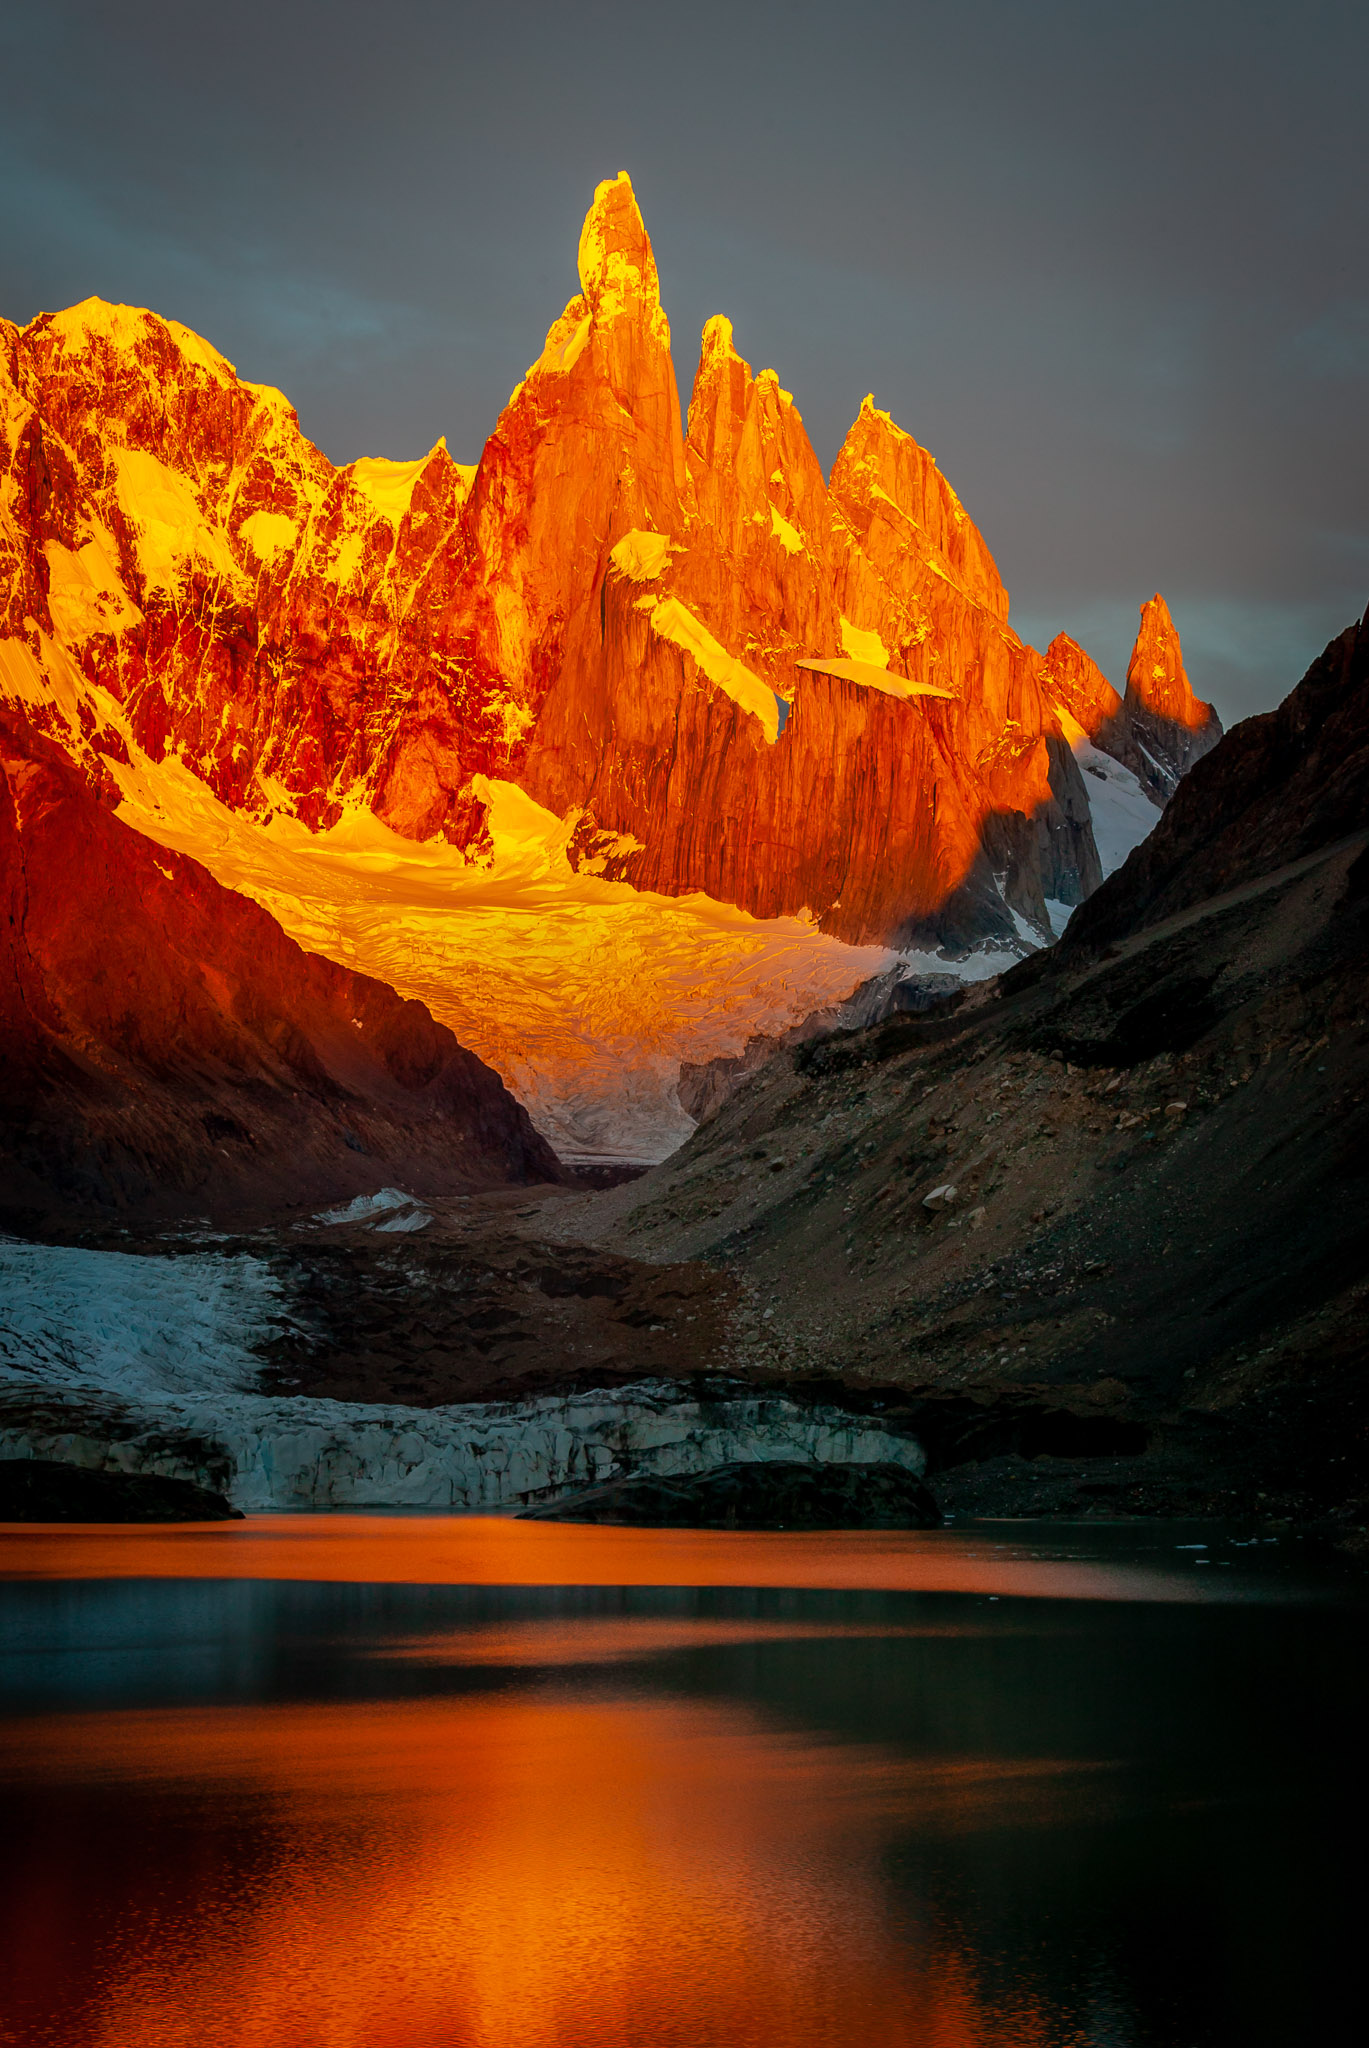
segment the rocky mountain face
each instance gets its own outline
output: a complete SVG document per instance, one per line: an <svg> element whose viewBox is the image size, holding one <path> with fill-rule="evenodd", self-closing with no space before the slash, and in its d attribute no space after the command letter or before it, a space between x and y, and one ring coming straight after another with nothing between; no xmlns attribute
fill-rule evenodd
<svg viewBox="0 0 1369 2048"><path fill-rule="evenodd" d="M197 862L160 848L116 819L68 758L21 717L0 708L0 1030L5 1080L0 1102L0 1216L14 1225L60 1210L110 1206L174 1216L192 1206L222 1214L347 1195L397 1177L445 1192L560 1179L556 1160L500 1080L416 1002L403 1002L386 986L302 951L259 906L220 886Z"/></svg>
<svg viewBox="0 0 1369 2048"><path fill-rule="evenodd" d="M1080 732L1141 761L1157 795L1217 728L1190 693L1164 604L1148 605L1123 712L1082 651L1058 639L1044 660L1011 631L1007 595L986 545L928 452L867 400L825 483L791 394L740 358L725 319L707 324L684 433L652 247L625 174L599 187L579 245L580 290L560 316L473 468L454 463L441 442L418 462L361 461L336 469L306 439L280 393L244 382L212 347L172 321L94 300L0 336L0 690L98 775L131 744L155 762L176 755L229 807L261 817L284 810L317 830L359 803L412 839L439 837L477 857L487 842L488 778L511 780L575 827L573 857L589 870L670 894L701 890L762 917L811 910L833 935L856 940L1017 938L1014 913L1047 934L1046 899L1077 904L1101 879L1085 784L1071 748Z"/></svg>
<svg viewBox="0 0 1369 2048"><path fill-rule="evenodd" d="M1223 729L1213 707L1195 698L1185 670L1179 637L1164 599L1158 594L1142 606L1138 635L1130 658L1125 697L1118 695L1086 652L1066 634L1058 635L1047 651L1045 664L1060 717L1074 740L1085 734L1094 745L1130 769L1153 801L1163 808L1190 767L1217 744Z"/></svg>
<svg viewBox="0 0 1369 2048"><path fill-rule="evenodd" d="M722 1366L867 1406L929 1448L929 1480L942 1505L989 1513L1157 1511L1324 1516L1352 1542L1369 1543L1369 1412L1364 1371L1369 1279L1369 616L1334 642L1277 712L1241 723L1194 766L1148 841L1081 909L1061 943L936 1013L902 1017L773 1055L663 1167L592 1205L580 1229L640 1258L708 1258L750 1304Z"/></svg>
<svg viewBox="0 0 1369 2048"><path fill-rule="evenodd" d="M1142 607L1139 632L1128 667L1126 692L1119 716L1101 731L1097 742L1131 768L1158 803L1166 803L1190 767L1216 745L1223 729L1211 707L1195 698L1184 667L1178 635L1163 597L1157 594Z"/></svg>
<svg viewBox="0 0 1369 2048"><path fill-rule="evenodd" d="M1369 819L1369 618L1368 614L1329 645L1295 690L1272 712L1244 720L1199 766L1148 839L1069 927L1060 960L1096 953L1120 935L1165 922L1203 902L1258 884L1265 877L1363 832Z"/></svg>

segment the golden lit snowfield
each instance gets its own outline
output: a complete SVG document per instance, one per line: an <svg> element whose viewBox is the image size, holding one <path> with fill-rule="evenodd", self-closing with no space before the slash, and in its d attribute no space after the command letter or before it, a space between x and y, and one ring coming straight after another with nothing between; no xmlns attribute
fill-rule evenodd
<svg viewBox="0 0 1369 2048"><path fill-rule="evenodd" d="M508 782L488 784L494 857L479 865L444 843L405 840L360 807L320 835L281 812L265 824L228 809L176 758L157 765L134 753L131 769L110 763L124 793L118 816L153 840L200 860L222 883L262 903L300 944L415 997L504 1078L559 1154L569 1159L659 1160L694 1127L675 1094L680 1062L738 1054L752 1034L781 1032L816 1008L842 1000L862 981L894 964L893 952L834 941L802 917L762 921L699 892L672 898L573 871L564 851L572 829Z"/></svg>

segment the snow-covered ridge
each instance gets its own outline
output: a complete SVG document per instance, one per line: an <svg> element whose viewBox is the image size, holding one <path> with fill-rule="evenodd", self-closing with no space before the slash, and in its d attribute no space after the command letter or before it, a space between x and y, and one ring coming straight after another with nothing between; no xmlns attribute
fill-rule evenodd
<svg viewBox="0 0 1369 2048"><path fill-rule="evenodd" d="M748 1459L895 1464L920 1476L926 1460L918 1443L829 1406L811 1406L764 1394L698 1400L663 1380L513 1403L459 1404L427 1409L267 1396L254 1391L259 1348L285 1324L289 1305L265 1262L249 1254L145 1256L0 1241L0 1458L48 1458L93 1469L154 1473L217 1485L244 1511L398 1506L461 1510L513 1509L629 1473L680 1475Z"/></svg>

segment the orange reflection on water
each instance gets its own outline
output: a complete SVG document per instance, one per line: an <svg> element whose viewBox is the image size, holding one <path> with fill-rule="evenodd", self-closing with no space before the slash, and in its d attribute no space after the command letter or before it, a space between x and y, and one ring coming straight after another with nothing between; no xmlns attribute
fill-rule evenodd
<svg viewBox="0 0 1369 2048"><path fill-rule="evenodd" d="M888 1754L777 1734L741 1710L681 1701L581 1701L503 1694L438 1702L145 1712L51 1718L11 1730L10 1765L31 1774L173 1787L195 1832L192 1880L177 1897L132 1854L109 1878L111 1914L124 1928L104 1975L46 2037L72 2048L614 2048L1044 2048L1051 2034L1028 1993L1010 2014L984 2011L965 1960L950 1937L900 1921L880 1867L892 1831L929 1809L997 1798L979 1767L932 1770ZM55 1924L70 1925L69 1861L56 1856L36 1888ZM255 1845L247 1868L217 1847L235 1827ZM59 1953L34 1923L27 1955ZM80 1878L89 1923L90 1871Z"/></svg>
<svg viewBox="0 0 1369 2048"><path fill-rule="evenodd" d="M807 1534L616 1528L477 1517L402 1517L306 1514L252 1517L238 1522L163 1527L143 1525L0 1525L0 1576L15 1578L167 1577L485 1585L667 1586L942 1591L1046 1598L1192 1600L1215 1597L1189 1575L1086 1561L1013 1557L995 1549L990 1539L949 1532L826 1532Z"/></svg>
<svg viewBox="0 0 1369 2048"><path fill-rule="evenodd" d="M636 1662L646 1658L708 1648L791 1642L836 1642L966 1636L982 1632L964 1623L901 1625L891 1623L864 1625L755 1619L727 1620L692 1616L674 1619L652 1616L522 1620L411 1637L372 1648L366 1653L376 1661L411 1662L428 1666L504 1666L516 1668Z"/></svg>

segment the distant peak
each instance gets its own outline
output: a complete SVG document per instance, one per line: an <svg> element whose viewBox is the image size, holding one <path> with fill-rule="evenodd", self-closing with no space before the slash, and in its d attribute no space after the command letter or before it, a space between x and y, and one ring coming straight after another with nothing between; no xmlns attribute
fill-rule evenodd
<svg viewBox="0 0 1369 2048"><path fill-rule="evenodd" d="M1094 738L1121 709L1122 700L1087 651L1067 633L1059 632L1046 650L1042 680L1048 684L1058 712L1063 711L1080 731L1089 738ZM1068 736L1075 740L1080 735L1067 729Z"/></svg>
<svg viewBox="0 0 1369 2048"><path fill-rule="evenodd" d="M1212 715L1210 707L1196 699L1186 673L1179 636L1164 597L1158 592L1141 607L1140 625L1127 673L1127 697L1147 711L1194 730L1208 723Z"/></svg>

